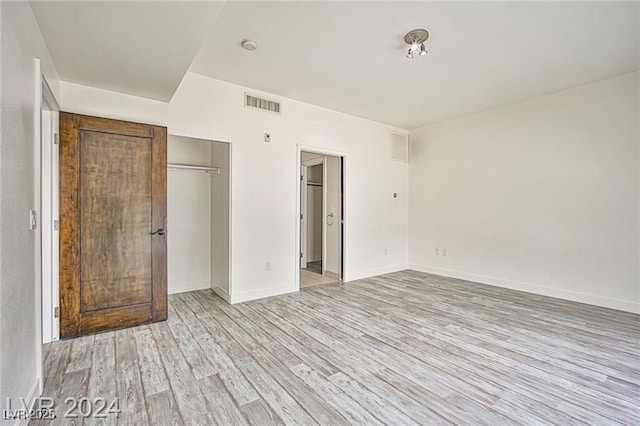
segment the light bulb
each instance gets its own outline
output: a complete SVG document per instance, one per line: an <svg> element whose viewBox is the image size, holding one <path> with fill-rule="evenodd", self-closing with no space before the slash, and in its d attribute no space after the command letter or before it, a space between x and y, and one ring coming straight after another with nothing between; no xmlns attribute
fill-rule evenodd
<svg viewBox="0 0 640 426"><path fill-rule="evenodd" d="M411 48L410 47L406 55L404 56L409 59L413 59L414 57L413 52Z"/></svg>
<svg viewBox="0 0 640 426"><path fill-rule="evenodd" d="M411 51L415 51L418 50L419 46L417 42L413 42L411 45L410 49Z"/></svg>
<svg viewBox="0 0 640 426"><path fill-rule="evenodd" d="M423 56L427 54L427 51L423 42L422 44L421 42L420 51L419 55L422 56Z"/></svg>

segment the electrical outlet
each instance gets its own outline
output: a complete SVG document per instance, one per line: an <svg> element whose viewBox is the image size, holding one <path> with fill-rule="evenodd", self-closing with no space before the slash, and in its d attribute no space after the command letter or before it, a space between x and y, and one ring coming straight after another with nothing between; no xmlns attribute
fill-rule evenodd
<svg viewBox="0 0 640 426"><path fill-rule="evenodd" d="M270 143L271 139L271 137L270 133L265 133L264 136L264 142L266 143Z"/></svg>
<svg viewBox="0 0 640 426"><path fill-rule="evenodd" d="M265 264L265 269L266 271L270 271L272 269L271 262L267 261Z"/></svg>
<svg viewBox="0 0 640 426"><path fill-rule="evenodd" d="M437 255L440 255L440 251L439 248L435 248L434 252L436 256Z"/></svg>
<svg viewBox="0 0 640 426"><path fill-rule="evenodd" d="M447 249L442 249L442 256L447 256Z"/></svg>

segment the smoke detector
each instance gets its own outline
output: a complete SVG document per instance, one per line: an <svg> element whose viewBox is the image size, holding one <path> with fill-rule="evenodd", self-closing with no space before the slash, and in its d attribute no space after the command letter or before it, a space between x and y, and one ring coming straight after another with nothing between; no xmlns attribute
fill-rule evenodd
<svg viewBox="0 0 640 426"><path fill-rule="evenodd" d="M256 50L257 46L257 44L255 41L247 39L246 39L241 42L241 46L245 49L251 51Z"/></svg>

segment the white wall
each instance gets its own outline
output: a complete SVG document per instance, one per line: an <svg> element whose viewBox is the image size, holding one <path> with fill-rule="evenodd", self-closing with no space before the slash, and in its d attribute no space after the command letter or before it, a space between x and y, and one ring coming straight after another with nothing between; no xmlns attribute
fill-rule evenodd
<svg viewBox="0 0 640 426"><path fill-rule="evenodd" d="M58 77L28 3L22 1L0 3L1 26L0 45L0 88L1 92L0 113L0 343L0 402L10 396L17 404L20 397L26 398L33 395L38 378L38 333L36 297L39 287L36 282L36 232L28 230L28 209L39 208L39 196L35 189L35 176L40 164L36 162L36 133L39 126L39 106L36 100L36 69L34 65L34 57L40 59L41 72L45 75L55 96L59 93Z"/></svg>
<svg viewBox="0 0 640 426"><path fill-rule="evenodd" d="M524 102L466 116L411 131L410 198L410 265L415 269L640 313L639 249L640 239L639 215L640 74L635 73L583 86ZM447 249L447 256L435 255L434 248Z"/></svg>
<svg viewBox="0 0 640 426"><path fill-rule="evenodd" d="M192 73L188 73L169 104L70 83L61 83L62 108L68 111L168 126L169 133L232 143L231 245L231 298L233 302L296 291L297 234L298 226L296 193L299 177L297 168L298 144L346 153L347 210L346 261L346 279L350 280L405 268L407 264L408 165L389 160L390 131L399 129L299 102L270 95L282 101L282 115L252 109L242 106L245 88ZM271 143L263 142L265 132L271 132ZM401 195L394 200L392 193L397 192ZM267 270L266 262L271 263L271 270Z"/></svg>
<svg viewBox="0 0 640 426"><path fill-rule="evenodd" d="M208 174L182 170L167 170L167 246L168 290L169 294L198 290L211 287L211 202L212 180L216 177ZM167 142L167 163L207 166L211 165L212 143L208 141L169 135Z"/></svg>
<svg viewBox="0 0 640 426"><path fill-rule="evenodd" d="M326 206L327 210L324 219L326 222L326 258L323 267L326 271L340 276L342 264L341 253L342 238L341 223L342 218L341 213L342 208L341 204L341 162L340 158L331 156L325 157L326 175L326 185L325 189L326 195ZM333 218L327 217L333 213Z"/></svg>

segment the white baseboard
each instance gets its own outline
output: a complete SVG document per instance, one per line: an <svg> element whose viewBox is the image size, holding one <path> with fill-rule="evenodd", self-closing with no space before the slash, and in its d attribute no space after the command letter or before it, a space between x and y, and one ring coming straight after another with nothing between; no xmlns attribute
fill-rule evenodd
<svg viewBox="0 0 640 426"><path fill-rule="evenodd" d="M640 314L640 303L597 295L550 287L538 284L475 274L466 272L447 269L417 264L410 264L409 269L422 272L486 284L546 296L577 302L623 311L633 313Z"/></svg>
<svg viewBox="0 0 640 426"><path fill-rule="evenodd" d="M207 280L205 281L198 281L178 283L168 283L168 294L173 294L193 291L211 288L211 282Z"/></svg>
<svg viewBox="0 0 640 426"><path fill-rule="evenodd" d="M408 269L408 264L402 264L400 265L394 265L383 267L360 271L354 273L346 272L344 281L352 281L360 279L368 278L379 275L396 272Z"/></svg>
<svg viewBox="0 0 640 426"><path fill-rule="evenodd" d="M288 285L258 289L235 293L230 294L230 303L232 304L274 296L281 295L298 291L294 283Z"/></svg>
<svg viewBox="0 0 640 426"><path fill-rule="evenodd" d="M230 303L230 300L228 292L224 289L220 287L216 286L211 286L212 290L219 296L228 303Z"/></svg>

